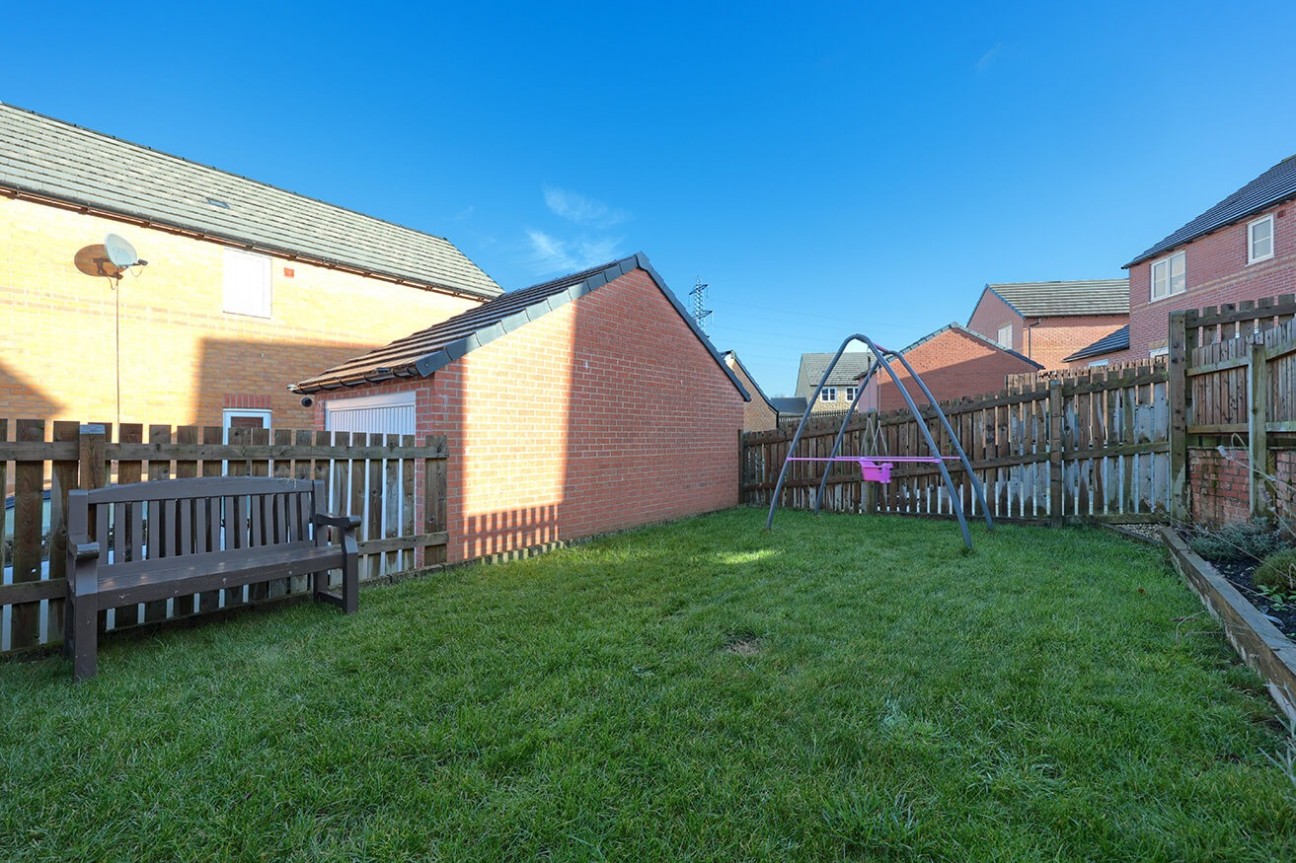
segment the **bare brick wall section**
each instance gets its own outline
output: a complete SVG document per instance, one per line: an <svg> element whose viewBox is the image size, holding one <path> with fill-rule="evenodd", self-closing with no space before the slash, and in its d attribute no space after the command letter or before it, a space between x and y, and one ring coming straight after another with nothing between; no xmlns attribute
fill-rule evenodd
<svg viewBox="0 0 1296 863"><path fill-rule="evenodd" d="M1130 268L1130 351L1110 357L1113 362L1145 359L1151 350L1167 345L1169 312L1271 297L1296 291L1296 233L1294 201L1289 201ZM1151 301L1150 273L1152 264L1179 250L1185 251L1185 292L1155 302ZM1247 264L1248 224L1267 214L1274 214L1274 258L1251 265Z"/></svg>
<svg viewBox="0 0 1296 863"><path fill-rule="evenodd" d="M1227 458L1215 449L1189 448L1189 480L1192 504L1192 519L1195 524L1214 527L1249 519L1249 463L1247 449L1226 449ZM1296 524L1296 450L1275 450L1271 454L1274 458L1275 495L1269 502L1276 515L1289 525Z"/></svg>
<svg viewBox="0 0 1296 863"><path fill-rule="evenodd" d="M1036 367L1019 358L994 348L977 339L955 330L947 330L904 355L939 402L1002 391L1006 375L1037 372ZM861 399L863 409L874 407L883 412L905 408L903 397L883 371L870 382L869 391ZM924 404L921 392L898 361L891 364L917 404ZM875 383L879 377L886 378L881 383Z"/></svg>
<svg viewBox="0 0 1296 863"><path fill-rule="evenodd" d="M1026 337L1026 349L1017 349L1050 370L1070 368L1072 364L1064 362L1064 358L1110 334L1126 324L1128 319L1126 315L1093 315L1054 318L1030 319L1027 323L1041 322L1036 326L1029 327Z"/></svg>
<svg viewBox="0 0 1296 863"><path fill-rule="evenodd" d="M735 506L738 502L738 450L744 403L737 389L647 275L638 269L469 354L425 380L394 382L320 394L320 412L328 399L414 390L419 435L446 434L450 453L447 487L448 559L453 562Z"/></svg>
<svg viewBox="0 0 1296 863"><path fill-rule="evenodd" d="M1249 516L1248 455L1245 449L1226 450L1227 458L1214 449L1190 448L1188 455L1188 479L1191 496L1191 517L1194 524L1215 527L1229 523L1248 520Z"/></svg>
<svg viewBox="0 0 1296 863"><path fill-rule="evenodd" d="M113 422L116 413L117 313L120 302L122 422L219 425L224 407L270 408L274 426L309 427L312 416L286 386L360 353L476 306L480 301L431 292L271 256L272 313L270 319L224 313L224 248L216 243L40 204L0 197L0 416ZM115 283L108 278L87 274L77 267L77 254L102 242L109 231L126 236L149 265Z"/></svg>

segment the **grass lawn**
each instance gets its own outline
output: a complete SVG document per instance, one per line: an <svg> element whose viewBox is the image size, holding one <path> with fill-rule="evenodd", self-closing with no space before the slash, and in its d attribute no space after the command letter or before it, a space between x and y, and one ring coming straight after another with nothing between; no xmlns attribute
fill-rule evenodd
<svg viewBox="0 0 1296 863"><path fill-rule="evenodd" d="M614 860L1271 861L1296 859L1296 785L1265 758L1285 746L1273 707L1158 551L1094 529L975 531L976 552L965 556L953 523L782 512L768 534L760 510L734 510L640 531L508 565L471 567L363 592L358 616L311 604L184 630L110 641L101 651L99 677L75 687L61 659L0 665L0 861L287 860Z"/></svg>

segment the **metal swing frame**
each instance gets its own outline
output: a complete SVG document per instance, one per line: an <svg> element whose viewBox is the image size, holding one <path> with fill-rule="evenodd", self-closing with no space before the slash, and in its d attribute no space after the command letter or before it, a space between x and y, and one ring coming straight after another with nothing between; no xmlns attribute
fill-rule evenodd
<svg viewBox="0 0 1296 863"><path fill-rule="evenodd" d="M893 368L888 358L898 360L919 388L941 423L971 483L975 502L979 502L988 530L994 528L983 487L945 414L919 374L902 354L882 348L862 333L857 333L844 340L828 365L810 399L789 447L774 490L765 528L771 529L789 467L815 404L846 348L855 340L864 343L873 354L874 360L860 382L855 395L837 433L829 458L837 458L849 422L866 387L880 368L885 370L902 396L922 435L942 476L967 549L972 550L972 540L960 497L935 441L912 396ZM814 513L819 514L831 469L824 470L814 501ZM877 461L886 461L886 456L877 456Z"/></svg>

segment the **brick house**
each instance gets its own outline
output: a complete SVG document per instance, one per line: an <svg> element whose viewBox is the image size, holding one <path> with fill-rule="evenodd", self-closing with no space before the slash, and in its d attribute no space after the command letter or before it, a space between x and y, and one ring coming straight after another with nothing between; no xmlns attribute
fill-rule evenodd
<svg viewBox="0 0 1296 863"><path fill-rule="evenodd" d="M1129 316L1129 279L1097 280L987 284L968 321L967 328L1042 364L1045 369L1066 368L1066 356L1082 349L1127 323Z"/></svg>
<svg viewBox="0 0 1296 863"><path fill-rule="evenodd" d="M849 351L843 353L819 397L812 406L812 413L840 411L847 410L856 396L858 377L867 370L871 356L869 351ZM808 401L814 394L816 388L835 353L803 353L800 359L795 398Z"/></svg>
<svg viewBox="0 0 1296 863"><path fill-rule="evenodd" d="M913 366L938 402L1002 391L1007 375L1038 372L1042 364L954 322L925 336L898 352ZM883 369L870 380L860 401L860 410L894 411L906 408L903 397ZM893 359L890 364L919 407L925 403L923 395L901 364Z"/></svg>
<svg viewBox="0 0 1296 863"><path fill-rule="evenodd" d="M445 435L448 443L446 515L447 557L451 563L738 505L739 438L747 392L642 254L624 260L514 292L301 381L292 390L315 397L317 428Z"/></svg>
<svg viewBox="0 0 1296 863"><path fill-rule="evenodd" d="M1292 223L1292 206L1296 199L1296 157L1289 157L1224 199L1125 264L1130 276L1130 315L1128 335L1124 342L1114 340L1105 354L1090 353L1080 360L1117 362L1133 361L1167 353L1169 312L1258 299L1296 292L1296 230Z"/></svg>
<svg viewBox="0 0 1296 863"><path fill-rule="evenodd" d="M734 374L750 396L750 400L744 405L744 417L742 430L745 432L770 430L778 427L779 411L751 376L734 351L728 351L723 354L723 358L730 371Z"/></svg>
<svg viewBox="0 0 1296 863"><path fill-rule="evenodd" d="M309 426L314 416L286 387L319 369L408 332L408 319L443 320L499 295L502 289L448 241L14 107L0 105L0 411L0 416L168 424ZM147 264L119 270L108 257L104 238L111 233L127 239Z"/></svg>

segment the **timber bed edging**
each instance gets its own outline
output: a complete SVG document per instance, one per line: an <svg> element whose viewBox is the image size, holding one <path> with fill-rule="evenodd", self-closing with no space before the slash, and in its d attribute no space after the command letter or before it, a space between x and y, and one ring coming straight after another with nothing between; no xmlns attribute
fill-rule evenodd
<svg viewBox="0 0 1296 863"><path fill-rule="evenodd" d="M1281 632L1210 564L1190 549L1174 530L1163 526L1160 533L1176 568L1212 616L1222 624L1227 639L1246 665L1263 677L1270 696L1289 720L1296 722L1296 645Z"/></svg>

